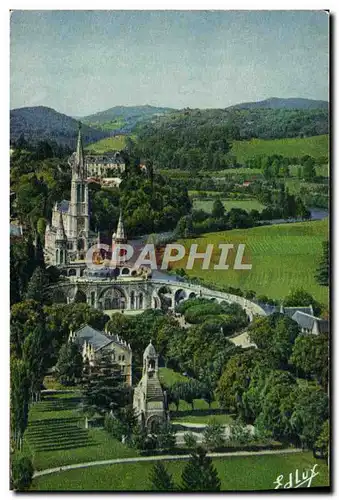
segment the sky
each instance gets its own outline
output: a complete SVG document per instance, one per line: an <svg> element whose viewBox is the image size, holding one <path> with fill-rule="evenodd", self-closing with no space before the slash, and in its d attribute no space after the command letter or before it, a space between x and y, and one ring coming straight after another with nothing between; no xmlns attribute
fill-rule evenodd
<svg viewBox="0 0 339 500"><path fill-rule="evenodd" d="M11 53L10 60L11 90L10 103L11 109L26 106L47 106L71 116L81 117L119 105L148 105L178 108L223 108L237 103L262 100L271 97L298 97L328 100L328 52L329 48L328 15L323 11L53 11L17 11L11 13Z"/></svg>

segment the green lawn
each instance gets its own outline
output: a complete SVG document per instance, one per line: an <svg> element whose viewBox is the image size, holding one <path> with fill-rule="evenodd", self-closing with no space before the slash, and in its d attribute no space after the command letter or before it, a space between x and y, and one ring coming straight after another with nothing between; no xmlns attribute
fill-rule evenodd
<svg viewBox="0 0 339 500"><path fill-rule="evenodd" d="M173 263L173 267L185 268L188 250L193 243L198 244L198 251L202 252L208 242L215 245L210 268L206 270L201 269L202 259L195 260L193 269L186 272L191 276L196 276L203 279L207 282L221 285L238 287L244 290L253 290L274 299L284 298L292 288L302 287L323 303L328 305L328 288L318 285L314 277L316 269L322 254L322 242L328 238L328 219L320 221L275 225L219 232L206 234L199 238L179 241L186 246L186 255L183 260ZM213 264L218 263L220 252L217 246L221 243L227 243L234 244L236 249L239 243L246 245L243 262L252 264L252 270L233 270L235 252L232 250L228 259L229 269L222 271L213 269Z"/></svg>
<svg viewBox="0 0 339 500"><path fill-rule="evenodd" d="M207 414L197 415L193 413L188 415L178 417L174 416L171 420L172 424L178 423L185 422L197 424L206 424L208 425L213 423L226 424L232 424L233 420L232 416L224 413L218 414Z"/></svg>
<svg viewBox="0 0 339 500"><path fill-rule="evenodd" d="M300 157L307 154L316 158L327 156L329 153L329 148L328 135L322 135L305 138L293 138L269 140L261 139L253 139L246 141L233 141L231 153L235 156L239 162L243 162L250 158L260 155L267 155L278 154L290 157Z"/></svg>
<svg viewBox="0 0 339 500"><path fill-rule="evenodd" d="M120 150L124 148L126 143L126 136L117 136L113 137L105 138L94 143L88 144L85 148L85 150L94 152L98 154L106 152L112 150Z"/></svg>
<svg viewBox="0 0 339 500"><path fill-rule="evenodd" d="M174 383L179 382L187 381L189 379L188 378L180 373L176 372L172 369L164 367L160 367L162 368L159 368L159 380L167 386L172 386Z"/></svg>
<svg viewBox="0 0 339 500"><path fill-rule="evenodd" d="M244 210L248 212L253 209L260 211L262 211L264 207L260 202L254 199L250 199L246 200L221 200L227 212L233 208L239 208ZM211 213L212 211L214 200L205 200L193 199L193 205L194 209L201 209L207 212Z"/></svg>
<svg viewBox="0 0 339 500"><path fill-rule="evenodd" d="M42 401L32 405L29 416L29 425L25 435L24 449L32 455L33 462L35 469L39 470L68 464L121 457L134 456L139 455L137 451L129 448L110 436L105 430L98 428L86 430L84 426L84 416L79 413L78 408L80 401L80 393L60 393L51 395L44 395Z"/></svg>
<svg viewBox="0 0 339 500"><path fill-rule="evenodd" d="M327 465L322 460L315 460L309 452L302 453L245 457L231 457L213 460L221 480L221 489L225 491L268 490L274 489L276 478L283 474L285 483L289 480L289 474L298 469L300 478L302 471L311 468L316 462L319 467L315 470L320 473L313 480L311 487L328 486L329 482ZM146 491L150 490L149 478L153 463L141 463L119 464L108 466L98 466L90 468L62 472L34 479L31 489L33 491L125 491ZM171 474L176 484L180 484L182 471L186 461L169 461L164 463Z"/></svg>

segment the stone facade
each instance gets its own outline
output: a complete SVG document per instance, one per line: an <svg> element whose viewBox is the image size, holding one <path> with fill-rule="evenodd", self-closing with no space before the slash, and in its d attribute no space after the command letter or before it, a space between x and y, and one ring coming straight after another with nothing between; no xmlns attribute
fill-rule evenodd
<svg viewBox="0 0 339 500"><path fill-rule="evenodd" d="M154 431L158 425L167 421L168 419L168 414L166 410L166 405L165 396L161 387L158 375L158 356L151 341L145 350L143 356L143 373L140 381L134 391L133 404L139 422L142 427L146 427L148 431Z"/></svg>
<svg viewBox="0 0 339 500"><path fill-rule="evenodd" d="M117 177L125 172L126 166L122 157L119 152L116 152L111 154L97 155L86 155L85 160L86 170L89 177L93 177L101 179L109 177Z"/></svg>
<svg viewBox="0 0 339 500"><path fill-rule="evenodd" d="M81 132L81 127L79 130L76 152L70 157L69 162L72 171L71 192L71 201L65 200L55 204L53 209L51 224L47 224L45 235L45 260L47 264L59 266L67 266L70 262L84 259L87 251L96 241L96 236L89 230L89 206L88 191L87 172L84 155Z"/></svg>
<svg viewBox="0 0 339 500"><path fill-rule="evenodd" d="M78 344L81 348L84 362L88 361L91 366L94 366L102 354L111 354L112 362L113 362L119 365L126 382L130 386L132 386L132 350L129 344L128 344L122 339L120 337L109 332L102 332L93 328L88 325L84 325L80 329L70 333L69 340Z"/></svg>

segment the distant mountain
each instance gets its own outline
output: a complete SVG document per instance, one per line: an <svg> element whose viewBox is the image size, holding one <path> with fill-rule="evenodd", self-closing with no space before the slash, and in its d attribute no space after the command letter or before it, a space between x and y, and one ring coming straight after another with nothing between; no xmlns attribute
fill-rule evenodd
<svg viewBox="0 0 339 500"><path fill-rule="evenodd" d="M158 116L161 116L176 110L170 108L160 107L156 107L148 105L142 106L116 106L108 109L82 118L83 122L102 129L113 131L117 134L129 133L137 124L147 121Z"/></svg>
<svg viewBox="0 0 339 500"><path fill-rule="evenodd" d="M64 146L75 147L78 130L78 121L64 114L58 112L51 108L42 106L26 107L14 109L10 111L10 134L11 142L18 140L21 135L29 142L35 143L42 140L54 141ZM97 130L86 125L82 125L82 130L83 140L85 144L95 142L110 135L109 133L101 130Z"/></svg>
<svg viewBox="0 0 339 500"><path fill-rule="evenodd" d="M329 105L327 101L320 100L316 100L301 98L279 98L273 97L262 101L242 103L232 106L226 109L253 109L257 108L264 109L323 109L328 109Z"/></svg>

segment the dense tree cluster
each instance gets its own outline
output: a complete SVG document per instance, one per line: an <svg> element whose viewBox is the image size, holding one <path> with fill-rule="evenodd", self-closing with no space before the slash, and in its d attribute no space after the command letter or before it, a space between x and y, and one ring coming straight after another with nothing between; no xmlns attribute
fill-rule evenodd
<svg viewBox="0 0 339 500"><path fill-rule="evenodd" d="M258 349L254 350L249 349L233 356L226 365L218 384L217 393L220 404L229 411L236 411L246 421L254 424L258 431L276 439L311 449L317 448L316 442L320 437L323 427L329 416L329 406L327 393L328 341L325 336L313 337L300 334L296 323L282 315L275 315L255 320L249 332L251 341L256 342Z"/></svg>

